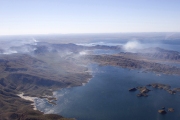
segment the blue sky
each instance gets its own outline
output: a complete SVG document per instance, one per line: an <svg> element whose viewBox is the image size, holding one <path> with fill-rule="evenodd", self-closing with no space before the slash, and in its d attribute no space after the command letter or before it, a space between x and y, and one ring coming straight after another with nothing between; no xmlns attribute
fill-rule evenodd
<svg viewBox="0 0 180 120"><path fill-rule="evenodd" d="M54 34L61 33L65 34L70 33L108 33L131 32L180 32L180 0L0 0L0 35L6 35L29 34Z"/></svg>

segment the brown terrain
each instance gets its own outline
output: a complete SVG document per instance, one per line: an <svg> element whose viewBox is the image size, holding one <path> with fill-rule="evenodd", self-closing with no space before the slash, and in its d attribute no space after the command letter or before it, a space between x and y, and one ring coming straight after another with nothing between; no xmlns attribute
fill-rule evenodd
<svg viewBox="0 0 180 120"><path fill-rule="evenodd" d="M24 96L47 98L49 102L53 104L52 100L54 100L52 92L56 90L68 87L79 86L83 84L81 83L86 83L92 76L87 72L87 68L85 66L79 65L70 61L65 57L61 57L56 53L48 53L44 54L40 51L38 54L34 53L30 55L31 54L21 54L19 53L7 55L1 54L0 57L0 107L1 105L0 114L0 119L3 120L70 120L72 119L64 118L60 115L50 114L44 114L37 110L33 110L32 101L24 100L17 95L24 92Z"/></svg>
<svg viewBox="0 0 180 120"><path fill-rule="evenodd" d="M86 50L102 49L111 50L121 49L120 47L98 46L88 47L80 46L73 44L56 44L40 43L37 45L27 45L27 47L35 49L29 53L16 53L7 55L3 54L3 50L1 51L0 58L0 119L3 120L70 120L59 115L51 114L45 114L37 110L33 110L32 102L19 97L17 94L24 93L24 96L47 98L50 103L55 104L52 100L57 100L52 96L52 92L56 90L69 87L80 86L84 83L87 83L92 76L86 71L88 71L87 64L95 62L102 65L110 65L117 66L125 68L142 70L143 71L148 71L163 74L173 74L180 75L180 68L167 64L161 62L161 61L171 63L175 62L179 64L180 58L178 52L173 51L169 51L158 48L155 49L155 52L149 53L148 52L142 53L134 53L122 52L118 54L110 55L97 55L91 54L83 55L79 55L79 52ZM144 88L138 88L142 96L147 96L149 90ZM14 47L11 49L20 51L24 47ZM176 91L180 91L177 87Z"/></svg>
<svg viewBox="0 0 180 120"><path fill-rule="evenodd" d="M143 53L137 52L139 53L120 52L122 53L111 55L105 55L107 54L101 55L87 55L84 59L98 63L102 65L109 65L118 66L124 68L132 69L136 69L147 72L147 71L156 73L161 74L171 74L180 75L180 68L177 67L173 65L175 63L179 65L180 65L180 56L179 52L166 50L159 48L152 48L143 50L142 49Z"/></svg>

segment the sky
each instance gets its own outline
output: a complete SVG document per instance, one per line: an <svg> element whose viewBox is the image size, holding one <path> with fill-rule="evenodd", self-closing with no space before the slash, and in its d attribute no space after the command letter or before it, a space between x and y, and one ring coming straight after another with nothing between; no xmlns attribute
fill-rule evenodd
<svg viewBox="0 0 180 120"><path fill-rule="evenodd" d="M42 34L55 34L88 33L107 33L142 32L180 32L180 0L0 0L0 35Z"/></svg>

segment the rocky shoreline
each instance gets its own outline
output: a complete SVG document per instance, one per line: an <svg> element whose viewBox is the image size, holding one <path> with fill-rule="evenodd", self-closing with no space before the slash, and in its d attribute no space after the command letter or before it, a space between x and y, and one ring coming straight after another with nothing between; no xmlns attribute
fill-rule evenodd
<svg viewBox="0 0 180 120"><path fill-rule="evenodd" d="M163 74L176 75L180 75L180 68L177 68L177 67L164 64L152 61L146 61L141 59L127 58L126 56L118 55L87 55L82 59L89 60L89 62L94 62L98 63L102 65L107 65L118 66L123 68L134 69L140 70L144 72L154 72L156 74Z"/></svg>

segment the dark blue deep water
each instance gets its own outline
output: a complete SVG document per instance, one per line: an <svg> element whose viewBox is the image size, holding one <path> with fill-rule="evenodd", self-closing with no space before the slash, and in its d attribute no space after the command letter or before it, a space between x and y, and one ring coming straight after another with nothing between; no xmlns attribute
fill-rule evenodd
<svg viewBox="0 0 180 120"><path fill-rule="evenodd" d="M153 73L143 73L136 70L132 70L124 69L119 67L107 66L101 66L94 64L88 67L93 71L93 78L85 86L81 86L72 88L63 89L55 92L55 96L58 98L57 105L53 106L49 104L43 100L37 100L36 103L38 109L46 113L56 113L61 115L65 117L74 118L78 120L180 120L180 93L176 93L175 95L172 95L163 90L150 88L149 89L154 90L148 93L150 95L147 97L137 97L136 95L139 91L133 92L129 92L128 89L134 87L140 86L144 86L151 83L159 83L168 84L172 87L180 87L180 76L164 75L158 76ZM164 115L159 114L157 111L163 107L166 107L166 112L168 107L171 107L175 109L175 112L169 112Z"/></svg>

